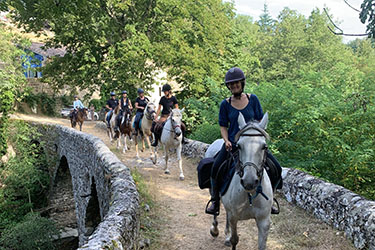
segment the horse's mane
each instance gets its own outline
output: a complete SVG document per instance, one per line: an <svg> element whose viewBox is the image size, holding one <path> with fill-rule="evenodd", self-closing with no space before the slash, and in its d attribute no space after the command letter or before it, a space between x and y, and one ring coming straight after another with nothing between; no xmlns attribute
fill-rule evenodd
<svg viewBox="0 0 375 250"><path fill-rule="evenodd" d="M121 107L117 106L116 107L114 110L114 114L118 115L120 110L120 108Z"/></svg>
<svg viewBox="0 0 375 250"><path fill-rule="evenodd" d="M270 136L269 135L264 129L259 126L259 122L253 120L249 122L245 125L245 127L240 130L235 136L235 141L237 142L242 134L250 129L254 129L261 133L267 140L270 140Z"/></svg>

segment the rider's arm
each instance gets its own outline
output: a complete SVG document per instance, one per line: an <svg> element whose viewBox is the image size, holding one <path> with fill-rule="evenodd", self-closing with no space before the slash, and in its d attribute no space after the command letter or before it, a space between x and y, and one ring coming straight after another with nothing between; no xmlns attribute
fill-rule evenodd
<svg viewBox="0 0 375 250"><path fill-rule="evenodd" d="M159 103L158 108L156 114L156 119L158 120L159 115L161 110L162 105L160 104Z"/></svg>
<svg viewBox="0 0 375 250"><path fill-rule="evenodd" d="M130 109L132 110L133 108L132 104L130 99L128 99L128 104Z"/></svg>
<svg viewBox="0 0 375 250"><path fill-rule="evenodd" d="M226 149L227 149L227 151L231 150L232 146L232 145L228 138L228 128L226 127L220 126L220 129L221 135L224 140Z"/></svg>

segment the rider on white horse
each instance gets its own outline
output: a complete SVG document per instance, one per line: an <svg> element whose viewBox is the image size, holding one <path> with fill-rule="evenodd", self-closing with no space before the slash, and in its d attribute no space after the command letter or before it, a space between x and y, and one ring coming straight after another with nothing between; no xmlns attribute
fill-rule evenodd
<svg viewBox="0 0 375 250"><path fill-rule="evenodd" d="M178 106L178 102L176 97L172 95L171 86L168 84L164 84L162 88L162 92L164 93L164 96L160 99L158 108L156 114L156 118L154 122L152 124L151 131L152 133L153 131L155 140L152 144L153 148L157 146L160 139L162 126L160 126L157 130L159 131L155 131L155 127L157 123L164 124L162 123L166 121L170 114L172 109L176 108L180 108ZM181 129L184 136L185 128L185 124L181 122ZM159 120L158 118L158 117L161 111L161 116Z"/></svg>
<svg viewBox="0 0 375 250"><path fill-rule="evenodd" d="M113 92L110 93L111 98L108 101L107 99L106 108L110 110L109 111L107 114L106 119L107 123L107 127L110 128L110 122L111 116L114 110L118 105L119 103L117 99L116 98L116 94ZM118 126L115 126L114 131L118 130Z"/></svg>
<svg viewBox="0 0 375 250"><path fill-rule="evenodd" d="M219 120L221 135L224 140L224 144L215 159L211 173L211 206L206 209L206 213L215 215L219 215L220 201L219 189L221 184L220 182L221 176L217 177L218 170L222 164L228 157L230 150L233 154L237 149L235 142L235 136L239 130L238 119L239 113L242 113L246 122L253 120L261 121L263 114L262 108L258 98L255 94L247 94L243 93L245 85L245 76L243 72L240 68L234 67L227 72L225 76L225 83L227 87L231 92L232 96L223 100L220 105ZM271 160L275 160L274 164L281 170L281 166L272 155ZM275 209L272 213L279 213Z"/></svg>
<svg viewBox="0 0 375 250"><path fill-rule="evenodd" d="M138 88L137 92L139 96L136 98L135 103L135 108L137 109L135 117L133 126L135 129L134 134L137 136L140 129L140 122L144 114L145 107L146 107L149 100L148 98L144 96L144 91L142 88Z"/></svg>

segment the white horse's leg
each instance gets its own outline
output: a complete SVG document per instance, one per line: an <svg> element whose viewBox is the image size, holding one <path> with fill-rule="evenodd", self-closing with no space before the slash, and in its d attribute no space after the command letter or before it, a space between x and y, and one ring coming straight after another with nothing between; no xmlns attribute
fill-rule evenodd
<svg viewBox="0 0 375 250"><path fill-rule="evenodd" d="M134 140L136 152L136 156L139 160L139 156L138 145L137 137L135 134L134 136Z"/></svg>
<svg viewBox="0 0 375 250"><path fill-rule="evenodd" d="M121 135L120 133L120 138L118 138L117 145L117 149L119 150L121 146Z"/></svg>
<svg viewBox="0 0 375 250"><path fill-rule="evenodd" d="M229 220L230 230L230 242L232 246L232 250L235 250L238 243L239 239L237 232L237 225L238 219L233 216L229 214L227 218L228 222Z"/></svg>
<svg viewBox="0 0 375 250"><path fill-rule="evenodd" d="M150 157L154 165L155 163L156 165L156 159L155 155L156 156L153 150L153 146L152 148L151 143L149 137L150 136L145 135L147 136L145 136L147 144L150 150Z"/></svg>
<svg viewBox="0 0 375 250"><path fill-rule="evenodd" d="M109 137L111 144L113 140L112 137L112 132L110 128L107 128L107 134Z"/></svg>
<svg viewBox="0 0 375 250"><path fill-rule="evenodd" d="M182 148L181 141L176 151L177 155L178 163L180 171L180 174L179 178L180 180L184 180L184 176L182 166L182 159L181 154Z"/></svg>
<svg viewBox="0 0 375 250"><path fill-rule="evenodd" d="M216 238L219 234L218 225L217 217L218 216L214 215L212 224L210 230L210 234L214 237Z"/></svg>
<svg viewBox="0 0 375 250"><path fill-rule="evenodd" d="M224 244L227 246L231 246L230 237L231 239L231 233L229 221L228 216L228 212L226 215L226 224L225 231L224 231L226 236Z"/></svg>
<svg viewBox="0 0 375 250"><path fill-rule="evenodd" d="M168 168L168 158L169 148L165 146L164 145L165 157L165 164L164 173L166 174L170 174L170 172Z"/></svg>
<svg viewBox="0 0 375 250"><path fill-rule="evenodd" d="M121 135L123 136L124 143L124 147L123 147L122 151L125 155L127 148L128 150L128 145L126 143L126 135L125 134Z"/></svg>
<svg viewBox="0 0 375 250"><path fill-rule="evenodd" d="M271 219L270 221L270 216L269 214L266 218L258 219L256 219L257 226L258 228L258 249L260 250L264 250L266 249L266 245Z"/></svg>

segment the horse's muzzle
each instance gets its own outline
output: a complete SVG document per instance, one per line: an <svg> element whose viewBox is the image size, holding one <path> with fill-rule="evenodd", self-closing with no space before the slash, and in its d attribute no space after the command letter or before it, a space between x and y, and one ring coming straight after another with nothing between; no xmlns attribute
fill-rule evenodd
<svg viewBox="0 0 375 250"><path fill-rule="evenodd" d="M253 183L245 183L243 179L241 178L240 182L243 187L246 191L251 191L255 189L258 185L259 184L259 180L255 180L255 182Z"/></svg>
<svg viewBox="0 0 375 250"><path fill-rule="evenodd" d="M181 135L182 133L182 131L180 127L176 127L175 129L175 133L177 137Z"/></svg>

